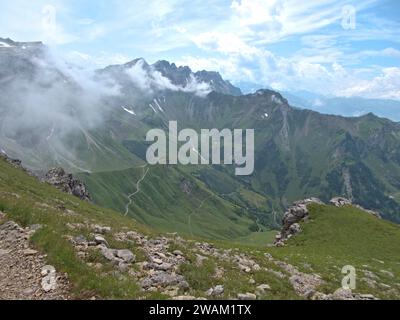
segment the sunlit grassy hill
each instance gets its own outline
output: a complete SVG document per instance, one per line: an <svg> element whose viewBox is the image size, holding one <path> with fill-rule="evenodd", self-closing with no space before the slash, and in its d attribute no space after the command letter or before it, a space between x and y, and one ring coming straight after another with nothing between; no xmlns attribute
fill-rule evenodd
<svg viewBox="0 0 400 320"><path fill-rule="evenodd" d="M67 273L71 284L71 291L76 298L171 298L175 297L236 298L241 294L247 294L247 298L268 299L296 299L315 298L330 295L340 287L343 275L340 271L344 265L353 265L356 269L357 279L354 293L371 294L378 298L400 298L400 229L398 225L375 217L354 207L339 208L319 205L310 206L310 219L302 224L303 231L289 240L284 247L269 247L265 237L265 244L258 239L253 245L237 244L224 240L206 242L201 238L181 237L177 223L178 234L160 234L127 216L80 200L57 190L48 184L42 183L22 170L0 159L0 210L6 214L2 221L13 220L25 227L35 224L43 226L29 239L34 247L47 255L47 262L55 266L57 270ZM109 248L130 250L136 257L125 270L103 257L98 246L76 246L72 240L77 238L93 241L95 234L94 225L106 226L112 229L103 235ZM206 292L218 285L224 286L223 292L213 296ZM160 276L154 279L154 272Z"/></svg>

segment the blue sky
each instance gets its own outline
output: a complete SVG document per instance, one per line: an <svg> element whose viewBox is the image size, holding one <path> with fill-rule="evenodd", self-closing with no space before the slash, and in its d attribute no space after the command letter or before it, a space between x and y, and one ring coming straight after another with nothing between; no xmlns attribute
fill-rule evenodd
<svg viewBox="0 0 400 320"><path fill-rule="evenodd" d="M91 68L101 67L109 64L124 63L138 57L143 57L149 62L165 59L180 65L188 65L194 70L206 69L219 71L224 77L234 82L251 82L281 90L306 90L329 95L400 99L400 1L392 0L337 1L328 0L308 1L286 0L213 0L209 1L155 0L34 0L0 0L0 36L22 41L41 40L66 59ZM355 13L354 25L351 13Z"/></svg>

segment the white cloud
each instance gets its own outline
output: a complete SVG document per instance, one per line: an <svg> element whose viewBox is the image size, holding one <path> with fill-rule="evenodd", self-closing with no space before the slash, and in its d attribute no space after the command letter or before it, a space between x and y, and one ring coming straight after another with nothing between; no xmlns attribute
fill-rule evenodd
<svg viewBox="0 0 400 320"><path fill-rule="evenodd" d="M361 13L375 4L377 0L351 1L357 11L357 30L341 33L342 6L349 4L348 0L324 0L300 2L296 0L234 0L227 3L215 2L172 0L137 1L117 0L92 14L74 3L63 0L39 0L35 1L13 0L0 13L0 31L17 40L43 40L52 44L70 44L67 58L86 67L98 68L111 64L122 64L140 55L152 60L167 58L197 70L203 69L219 71L224 77L234 81L249 81L281 89L302 88L323 93L332 93L397 96L387 83L383 93L374 90L374 83L382 83L390 76L381 67L365 65L363 61L370 57L383 57L400 58L400 52L397 47L399 23L386 19L371 11L360 20ZM365 50L357 53L351 41L387 39L393 41L380 50ZM177 89L163 77L153 74L150 80L155 85ZM48 3L56 9L56 23L43 23L43 18L51 12L51 6L42 11ZM271 45L282 42L285 48L280 55L274 54ZM92 44L105 50L96 52L83 46ZM71 42L76 46L71 51ZM141 83L145 88L149 84Z"/></svg>
<svg viewBox="0 0 400 320"><path fill-rule="evenodd" d="M279 1L273 0L269 1L261 0L234 0L231 6L233 13L232 22L230 26L234 28L236 32L242 33L241 28L246 27L248 35L252 36L252 40L259 44L265 44L277 42L290 36L304 34L316 31L334 23L339 23L342 18L342 8L348 1L326 0L301 2L294 0L287 0Z"/></svg>
<svg viewBox="0 0 400 320"><path fill-rule="evenodd" d="M59 45L65 44L77 41L80 37L68 31L63 24L63 20L66 16L67 11L63 1L59 0L48 1L44 0L30 1L16 0L2 6L3 10L0 11L0 29L5 36L13 38L19 41L41 40L48 44Z"/></svg>
<svg viewBox="0 0 400 320"><path fill-rule="evenodd" d="M151 79L148 75L146 70L143 67L143 63L141 60L130 68L126 70L126 72L130 77L134 84L140 89L144 91L148 91L151 90Z"/></svg>
<svg viewBox="0 0 400 320"><path fill-rule="evenodd" d="M236 82L247 81L256 83L282 91L306 90L324 95L353 96L360 96L372 98L400 99L400 68L384 68L381 75L371 77L371 74L376 73L376 69L347 69L342 65L338 63L324 64L311 62L306 59L301 60L299 56L295 59L279 57L269 53L265 55L254 56L251 61L236 55L229 55L218 58L198 58L191 56L187 56L178 63L192 66L195 71L204 69L217 70L227 78Z"/></svg>
<svg viewBox="0 0 400 320"><path fill-rule="evenodd" d="M239 80L241 79L255 81L253 74L253 70L245 66L241 65L241 58L236 56L231 56L222 58L212 57L204 57L186 56L176 62L180 65L188 65L193 71L210 70L216 71L223 75L225 79L234 80Z"/></svg>
<svg viewBox="0 0 400 320"><path fill-rule="evenodd" d="M217 51L218 52L228 54L238 54L244 56L249 56L261 54L261 51L255 47L249 45L242 39L237 35L232 33L224 32L205 32L193 37L192 39L195 44L200 48L207 50Z"/></svg>
<svg viewBox="0 0 400 320"><path fill-rule="evenodd" d="M374 98L395 99L400 100L400 68L396 67L389 68L382 69L382 74L376 77L369 81L367 80L361 80L354 83L347 88L337 92L338 95L345 96L361 96L363 97Z"/></svg>
<svg viewBox="0 0 400 320"><path fill-rule="evenodd" d="M367 51L357 54L348 51L352 44L347 39L344 43L339 32L327 33L320 30L335 23L340 28L342 8L348 2L328 0L300 2L292 0L277 1L249 0L234 0L231 5L232 15L230 19L221 23L214 28L215 31L191 34L191 40L207 55L186 55L177 62L188 65L196 70L205 69L218 71L226 78L235 82L248 81L282 90L308 90L323 94L357 95L399 98L386 79L396 77L393 73L376 66L364 66L359 62L367 56L398 57L400 51L391 47L380 51ZM266 49L265 44L274 43L295 35L302 35L298 42L293 43L294 49L285 57L277 55ZM355 5L358 13L376 2L372 0ZM383 76L375 76L378 71L382 71ZM358 62L358 67L348 67ZM381 85L381 93L377 88ZM349 33L350 39L353 33Z"/></svg>
<svg viewBox="0 0 400 320"><path fill-rule="evenodd" d="M382 50L368 50L362 51L357 55L362 56L369 56L374 57L372 56L381 57L385 57L400 58L400 50L395 49L391 47L389 47Z"/></svg>
<svg viewBox="0 0 400 320"><path fill-rule="evenodd" d="M109 65L123 64L130 60L130 58L124 54L101 51L95 55L93 55L80 51L74 50L65 54L61 52L58 52L58 55L62 56L68 61L81 67L85 69L96 69L103 68Z"/></svg>
<svg viewBox="0 0 400 320"><path fill-rule="evenodd" d="M278 15L282 7L282 2L275 0L266 1L262 0L243 0L239 1L233 1L231 5L232 9L239 19L240 25L244 26L255 25L265 23L269 23L274 21L278 19Z"/></svg>
<svg viewBox="0 0 400 320"><path fill-rule="evenodd" d="M25 132L27 136L33 134L42 140L51 138L52 147L64 148L61 141L71 133L76 133L79 129L83 132L103 123L103 115L109 110L105 106L104 99L120 94L119 88L110 79L94 80L94 74L72 66L53 56L48 56L44 59L40 58L32 58L31 63L36 66L35 71L30 79L18 74L1 86L2 98L2 108L4 124L2 130L10 136L20 137L20 131ZM64 150L69 154L72 150Z"/></svg>
<svg viewBox="0 0 400 320"><path fill-rule="evenodd" d="M156 90L167 90L188 92L192 92L199 96L205 96L212 91L211 90L208 84L203 82L198 82L192 75L186 84L181 86L173 84L169 79L165 77L158 71L154 70L149 66L146 68L143 60L139 60L138 62L128 69L126 71L133 83L141 90L147 93Z"/></svg>

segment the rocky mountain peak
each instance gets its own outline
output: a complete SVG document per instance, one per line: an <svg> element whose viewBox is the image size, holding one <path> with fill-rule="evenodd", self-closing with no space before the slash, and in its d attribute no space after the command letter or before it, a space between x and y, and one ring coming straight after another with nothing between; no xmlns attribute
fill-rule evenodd
<svg viewBox="0 0 400 320"><path fill-rule="evenodd" d="M249 95L254 96L264 96L269 97L276 100L275 101L275 102L280 101L283 103L287 104L288 103L286 99L278 92L270 89L260 89L255 92L255 93Z"/></svg>
<svg viewBox="0 0 400 320"><path fill-rule="evenodd" d="M9 38L1 38L0 36L0 48L14 48L16 47L24 49L35 48L40 48L44 47L44 46L43 42L39 41L29 42L16 42Z"/></svg>
<svg viewBox="0 0 400 320"><path fill-rule="evenodd" d="M74 178L72 174L67 174L63 168L57 167L59 168L53 168L48 171L43 179L43 181L47 182L64 192L74 195L85 201L90 201L91 199L86 187L84 183L79 180Z"/></svg>
<svg viewBox="0 0 400 320"><path fill-rule="evenodd" d="M16 42L8 38L0 38L0 78L5 78L9 80L14 78L20 76L26 79L31 77L37 69L35 61L44 59L47 47L41 42Z"/></svg>
<svg viewBox="0 0 400 320"><path fill-rule="evenodd" d="M139 63L141 63L143 68L146 69L150 66L149 65L145 59L141 57L139 58L137 58L129 62L124 65L125 67L130 68L134 66Z"/></svg>
<svg viewBox="0 0 400 320"><path fill-rule="evenodd" d="M228 81L223 79L219 72L202 70L194 73L189 66L179 66L166 60L160 60L151 65L150 65L142 58L137 58L125 64L109 66L103 69L98 71L98 73L102 73L107 72L118 78L121 77L121 71L134 67L139 63L141 63L141 67L148 72L156 71L161 73L162 76L170 80L172 84L182 87L185 87L194 80L200 83L205 83L209 85L212 90L220 93L238 96L242 94L241 90L233 85Z"/></svg>
<svg viewBox="0 0 400 320"><path fill-rule="evenodd" d="M202 82L205 82L210 84L210 85L214 90L215 91L226 94L230 94L236 96L242 95L240 88L233 86L228 80L224 80L220 74L221 73L219 73L215 71L209 71L203 70L195 73L195 78Z"/></svg>

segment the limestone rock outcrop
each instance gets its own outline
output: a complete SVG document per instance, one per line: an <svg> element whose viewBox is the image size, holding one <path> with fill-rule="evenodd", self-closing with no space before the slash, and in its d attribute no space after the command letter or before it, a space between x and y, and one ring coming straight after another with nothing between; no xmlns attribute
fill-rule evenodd
<svg viewBox="0 0 400 320"><path fill-rule="evenodd" d="M59 167L60 168L53 168L48 171L42 180L54 186L60 190L78 197L82 200L91 201L89 193L84 183L78 179L74 178L72 174L67 174L64 169Z"/></svg>

